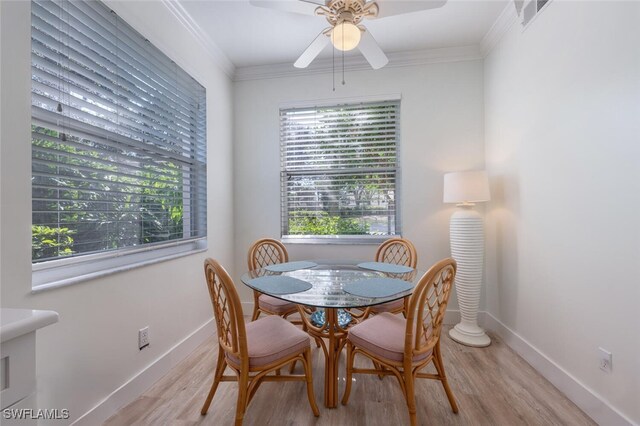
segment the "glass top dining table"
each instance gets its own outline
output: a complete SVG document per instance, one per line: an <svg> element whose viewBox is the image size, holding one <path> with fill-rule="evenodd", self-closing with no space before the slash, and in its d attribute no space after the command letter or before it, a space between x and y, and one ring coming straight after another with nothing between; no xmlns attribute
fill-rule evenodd
<svg viewBox="0 0 640 426"><path fill-rule="evenodd" d="M350 310L351 321L347 326L340 324L338 311L343 309L358 308L363 311L368 307L406 298L411 295L415 286L423 275L421 271L414 270L406 273L391 273L365 269L357 265L363 261L323 260L313 260L317 265L310 268L284 272L274 272L264 269L249 271L240 278L244 284L253 289L277 298L295 303L304 324L304 328L322 348L325 355L325 372L324 403L327 408L337 408L338 394L338 372L339 358L346 341L347 329L361 320ZM347 284L372 278L390 278L403 280L410 285L408 289L386 297L363 297L348 293L343 289ZM273 275L287 276L311 283L311 288L305 291L287 294L266 293L252 285L252 279ZM325 308L324 324L318 325L309 320L309 315L315 308Z"/></svg>
<svg viewBox="0 0 640 426"><path fill-rule="evenodd" d="M252 279L259 277L273 275L287 276L307 282L313 286L306 291L289 294L268 294L273 297L307 306L319 308L361 308L394 301L411 295L414 287L422 276L421 271L414 270L406 273L389 273L365 269L356 266L364 261L326 260L312 260L318 265L311 268L285 272L272 272L264 268L244 273L241 278L242 282L249 287L264 293L264 291L252 285ZM367 297L357 296L346 292L343 287L349 283L372 278L389 278L400 279L411 284L411 289L385 297Z"/></svg>

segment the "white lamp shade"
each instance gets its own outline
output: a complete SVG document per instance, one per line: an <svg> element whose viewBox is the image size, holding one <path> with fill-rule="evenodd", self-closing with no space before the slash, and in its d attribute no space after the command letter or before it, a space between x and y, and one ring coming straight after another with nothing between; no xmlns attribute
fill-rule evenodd
<svg viewBox="0 0 640 426"><path fill-rule="evenodd" d="M489 201L490 199L489 180L486 171L468 171L464 172L445 173L444 177L444 190L443 203L469 203Z"/></svg>

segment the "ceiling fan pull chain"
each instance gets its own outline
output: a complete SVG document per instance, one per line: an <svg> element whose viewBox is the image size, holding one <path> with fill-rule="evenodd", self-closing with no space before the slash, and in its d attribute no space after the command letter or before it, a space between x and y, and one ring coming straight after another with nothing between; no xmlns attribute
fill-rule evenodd
<svg viewBox="0 0 640 426"><path fill-rule="evenodd" d="M332 80L333 90L335 93L335 47L334 49L332 45Z"/></svg>
<svg viewBox="0 0 640 426"><path fill-rule="evenodd" d="M345 85L345 65L344 50L342 53L342 85Z"/></svg>

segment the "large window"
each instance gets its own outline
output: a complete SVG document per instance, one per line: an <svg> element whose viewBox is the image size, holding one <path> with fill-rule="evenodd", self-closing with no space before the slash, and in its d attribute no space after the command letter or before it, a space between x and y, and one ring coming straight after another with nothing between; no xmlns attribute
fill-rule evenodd
<svg viewBox="0 0 640 426"><path fill-rule="evenodd" d="M398 207L398 182L399 100L331 106L281 109L280 114L281 144L281 167L282 237L291 241L310 241L365 242L400 234Z"/></svg>
<svg viewBox="0 0 640 426"><path fill-rule="evenodd" d="M206 168L205 89L164 54L102 3L97 1L37 0L32 2L32 258L34 265L34 286L94 273L96 268L112 269L134 262L147 262L156 257L174 256L201 248L206 234ZM53 276L36 278L36 271L55 270ZM63 265L74 265L74 269L59 273ZM84 258L86 265L78 269Z"/></svg>

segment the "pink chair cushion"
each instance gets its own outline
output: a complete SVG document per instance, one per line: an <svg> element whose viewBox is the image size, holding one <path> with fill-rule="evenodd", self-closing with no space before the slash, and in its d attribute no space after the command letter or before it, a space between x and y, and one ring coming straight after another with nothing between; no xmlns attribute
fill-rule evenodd
<svg viewBox="0 0 640 426"><path fill-rule="evenodd" d="M403 307L404 303L404 299L394 300L396 301L387 302L382 304L371 306L371 311L375 313L388 312L395 312L400 311Z"/></svg>
<svg viewBox="0 0 640 426"><path fill-rule="evenodd" d="M406 320L400 316L391 314L387 312L371 317L350 329L348 333L348 339L355 345L371 353L383 358L394 361L402 362L404 358L404 347L406 327ZM418 356L414 357L413 362L418 361L427 357L430 353L425 353Z"/></svg>
<svg viewBox="0 0 640 426"><path fill-rule="evenodd" d="M302 353L305 349L310 347L310 341L308 335L289 322L278 316L271 315L246 324L246 333L250 367L258 367L266 365L295 354ZM229 359L235 364L240 364L240 360L235 357L228 355Z"/></svg>
<svg viewBox="0 0 640 426"><path fill-rule="evenodd" d="M296 309L296 305L292 302L285 301L262 293L259 297L259 306L269 311L274 313L279 314L285 313Z"/></svg>

